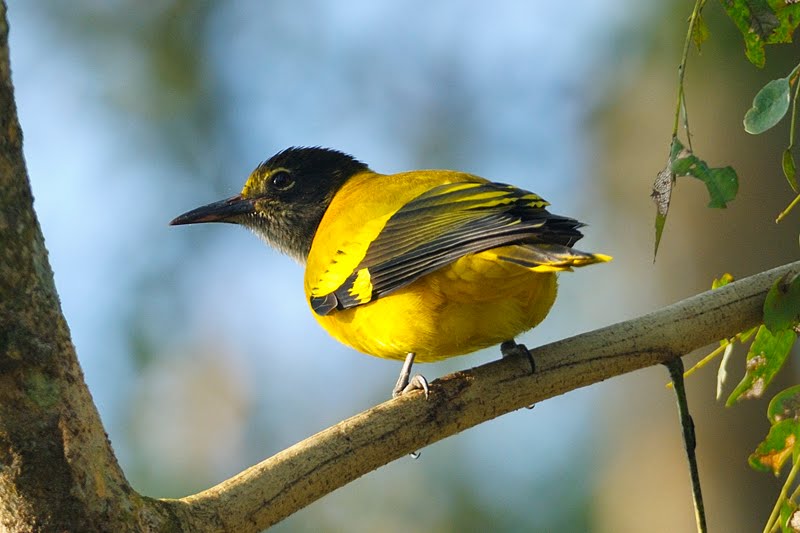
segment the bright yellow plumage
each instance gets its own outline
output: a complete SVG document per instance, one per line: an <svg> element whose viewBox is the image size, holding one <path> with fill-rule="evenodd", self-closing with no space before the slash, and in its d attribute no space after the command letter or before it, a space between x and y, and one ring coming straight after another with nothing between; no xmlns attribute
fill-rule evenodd
<svg viewBox="0 0 800 533"><path fill-rule="evenodd" d="M511 339L533 327L545 317L556 296L556 273L536 273L515 265L497 261L492 252L483 252L463 258L384 297L364 305L323 316L313 314L321 326L339 341L365 353L386 358L403 360L408 353L416 353L416 361L429 362L467 353Z"/></svg>

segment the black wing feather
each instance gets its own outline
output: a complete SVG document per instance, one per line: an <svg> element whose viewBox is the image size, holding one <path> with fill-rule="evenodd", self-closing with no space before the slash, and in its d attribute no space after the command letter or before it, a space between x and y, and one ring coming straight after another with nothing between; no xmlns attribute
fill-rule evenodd
<svg viewBox="0 0 800 533"><path fill-rule="evenodd" d="M494 183L458 183L435 187L407 204L390 218L379 235L370 245L363 259L348 278L332 293L311 298L312 308L319 314L327 314L337 309L346 309L363 304L390 293L466 255L512 244L542 245L541 254L532 256L548 260L547 247L569 247L582 237L579 228L584 225L571 218L551 214L544 207L549 204L536 195L509 185ZM364 268L368 270L372 291L368 296L352 293L356 279Z"/></svg>

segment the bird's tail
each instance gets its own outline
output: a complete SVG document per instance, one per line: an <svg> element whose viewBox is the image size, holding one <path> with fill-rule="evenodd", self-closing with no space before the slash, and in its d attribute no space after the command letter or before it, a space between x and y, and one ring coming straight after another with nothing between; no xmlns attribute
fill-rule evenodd
<svg viewBox="0 0 800 533"><path fill-rule="evenodd" d="M570 271L575 267L580 267L592 264L611 261L613 257L603 254L593 254L580 251L567 246L552 244L528 244L503 247L496 257L500 260L510 262L537 272L547 272Z"/></svg>

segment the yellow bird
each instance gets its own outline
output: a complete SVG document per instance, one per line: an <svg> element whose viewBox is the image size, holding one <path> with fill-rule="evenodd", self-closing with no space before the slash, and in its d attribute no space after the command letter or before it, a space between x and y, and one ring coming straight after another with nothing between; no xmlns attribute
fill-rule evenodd
<svg viewBox="0 0 800 533"><path fill-rule="evenodd" d="M502 342L503 355L527 350L512 339L541 322L552 307L557 291L556 272L612 259L607 255L586 253L571 248L582 236L580 221L547 212L548 203L531 192L466 173L449 170L419 170L387 175L375 172L357 159L333 149L294 147L280 152L254 169L239 195L201 207L174 218L172 225L212 222L234 223L248 227L274 247L305 264L305 295L317 322L337 340L365 354L406 361L392 395L418 388L429 390L422 376L409 377L413 361L429 362L464 354Z"/></svg>

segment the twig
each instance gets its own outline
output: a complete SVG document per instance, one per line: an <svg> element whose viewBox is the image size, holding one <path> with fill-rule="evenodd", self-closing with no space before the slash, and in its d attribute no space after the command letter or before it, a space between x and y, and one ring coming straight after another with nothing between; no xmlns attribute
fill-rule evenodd
<svg viewBox="0 0 800 533"><path fill-rule="evenodd" d="M694 28L702 10L706 0L697 0L689 19L689 24L683 49L681 62L679 66L678 95L674 119L674 124L672 134L673 138L677 137L680 121L681 112L684 108L685 95L684 92L684 86L685 70L688 57L688 53L691 45ZM691 136L688 127L688 116L685 120L687 139L687 144L691 151Z"/></svg>
<svg viewBox="0 0 800 533"><path fill-rule="evenodd" d="M677 358L664 363L668 368L674 386L678 407L679 420L681 425L686 455L689 466L695 512L697 531L701 533L707 533L706 519L695 450L696 446L696 437L694 423L689 411L683 377L684 367L681 359Z"/></svg>

